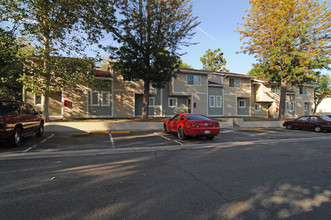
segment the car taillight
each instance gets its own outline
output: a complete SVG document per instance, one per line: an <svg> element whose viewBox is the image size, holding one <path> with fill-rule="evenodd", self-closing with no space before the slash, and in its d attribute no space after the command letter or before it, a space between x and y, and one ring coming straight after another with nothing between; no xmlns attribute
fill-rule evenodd
<svg viewBox="0 0 331 220"><path fill-rule="evenodd" d="M193 128L197 128L200 127L199 124L200 123L191 123L191 127Z"/></svg>

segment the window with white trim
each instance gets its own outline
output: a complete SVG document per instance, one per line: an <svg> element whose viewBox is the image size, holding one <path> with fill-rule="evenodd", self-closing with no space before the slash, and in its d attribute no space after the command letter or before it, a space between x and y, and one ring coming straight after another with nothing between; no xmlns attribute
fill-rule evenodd
<svg viewBox="0 0 331 220"><path fill-rule="evenodd" d="M279 94L280 92L279 86L273 85L271 85L271 92L274 93Z"/></svg>
<svg viewBox="0 0 331 220"><path fill-rule="evenodd" d="M149 97L149 107L154 107L155 103L154 105L155 99L154 97Z"/></svg>
<svg viewBox="0 0 331 220"><path fill-rule="evenodd" d="M177 98L169 98L168 101L168 106L172 108L175 107L177 107Z"/></svg>
<svg viewBox="0 0 331 220"><path fill-rule="evenodd" d="M37 105L41 105L41 101L42 97L41 94L35 94L34 99L34 105L39 106Z"/></svg>
<svg viewBox="0 0 331 220"><path fill-rule="evenodd" d="M291 112L295 111L294 110L294 102L286 102L286 111Z"/></svg>
<svg viewBox="0 0 331 220"><path fill-rule="evenodd" d="M240 88L241 86L241 80L236 78L230 78L229 81L229 87L232 88Z"/></svg>
<svg viewBox="0 0 331 220"><path fill-rule="evenodd" d="M307 88L305 87L300 87L299 90L299 94L303 95L307 95L308 91L307 93Z"/></svg>
<svg viewBox="0 0 331 220"><path fill-rule="evenodd" d="M261 111L261 105L257 103L255 103L255 111Z"/></svg>
<svg viewBox="0 0 331 220"><path fill-rule="evenodd" d="M102 91L101 94L102 99L101 106L110 106L110 92L106 91Z"/></svg>
<svg viewBox="0 0 331 220"><path fill-rule="evenodd" d="M215 107L215 95L210 95L209 98L209 107Z"/></svg>
<svg viewBox="0 0 331 220"><path fill-rule="evenodd" d="M200 86L201 84L201 76L199 75L187 75L187 85Z"/></svg>
<svg viewBox="0 0 331 220"><path fill-rule="evenodd" d="M99 106L99 92L97 91L92 91L91 94L90 101L90 105L93 106Z"/></svg>
<svg viewBox="0 0 331 220"><path fill-rule="evenodd" d="M245 100L239 100L239 108L245 108Z"/></svg>
<svg viewBox="0 0 331 220"><path fill-rule="evenodd" d="M222 106L223 103L222 96L216 96L216 108L222 108L223 104Z"/></svg>

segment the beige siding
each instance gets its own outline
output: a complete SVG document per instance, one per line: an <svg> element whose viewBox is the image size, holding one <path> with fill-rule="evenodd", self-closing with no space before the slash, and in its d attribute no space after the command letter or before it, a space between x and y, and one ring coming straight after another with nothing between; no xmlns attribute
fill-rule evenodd
<svg viewBox="0 0 331 220"><path fill-rule="evenodd" d="M74 90L67 90L63 92L63 100L67 100L68 102L68 106L64 106L64 113L63 117L66 118L83 118L87 116L87 90L85 89L76 89Z"/></svg>
<svg viewBox="0 0 331 220"><path fill-rule="evenodd" d="M229 76L224 79L224 94L229 95L245 95L250 96L251 94L251 81L250 79L235 77L231 77ZM229 79L232 79L230 78L235 78L240 80L240 88L233 88L229 87Z"/></svg>
<svg viewBox="0 0 331 220"><path fill-rule="evenodd" d="M135 105L134 106L135 93L132 91L114 91L114 103L113 101L114 109L114 117L119 118L121 118L134 117L134 113Z"/></svg>
<svg viewBox="0 0 331 220"><path fill-rule="evenodd" d="M177 76L177 78L172 80L170 88L170 93L173 95L177 95L181 94L181 95L197 93L207 93L207 75L197 74L186 74L178 73ZM191 85L187 85L187 75L197 75L201 77L200 80L200 84L199 86Z"/></svg>
<svg viewBox="0 0 331 220"><path fill-rule="evenodd" d="M236 113L237 109L236 111L237 105L237 97L233 95L225 95L224 98L224 116L228 116L226 117L233 116L237 116Z"/></svg>

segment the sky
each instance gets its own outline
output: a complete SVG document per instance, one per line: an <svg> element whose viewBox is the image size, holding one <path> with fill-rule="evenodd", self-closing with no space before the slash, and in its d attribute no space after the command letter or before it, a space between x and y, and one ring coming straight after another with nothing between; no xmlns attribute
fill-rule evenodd
<svg viewBox="0 0 331 220"><path fill-rule="evenodd" d="M193 15L198 17L201 24L196 28L194 37L191 42L197 42L197 45L193 45L187 48L182 48L182 51L186 53L182 58L183 62L189 64L195 69L202 69L202 64L200 59L208 49L214 50L220 48L224 55L222 56L226 59L227 63L225 67L231 72L236 73L247 74L252 69L252 65L255 61L253 55L248 55L241 53L237 53L242 45L239 33L235 31L239 22L243 22L242 17L246 15L244 11L250 7L248 0L193 0Z"/></svg>

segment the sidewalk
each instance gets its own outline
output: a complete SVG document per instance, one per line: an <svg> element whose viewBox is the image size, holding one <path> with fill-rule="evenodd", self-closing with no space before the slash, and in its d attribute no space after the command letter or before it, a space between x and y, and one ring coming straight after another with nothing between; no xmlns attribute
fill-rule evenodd
<svg viewBox="0 0 331 220"><path fill-rule="evenodd" d="M45 122L45 131L50 132L60 133L73 132L85 132L87 133L101 131L135 131L158 130L163 130L163 122ZM256 129L273 128L277 128L282 127L283 122L279 121L256 121L254 122L231 123L227 122L220 122L221 129Z"/></svg>

